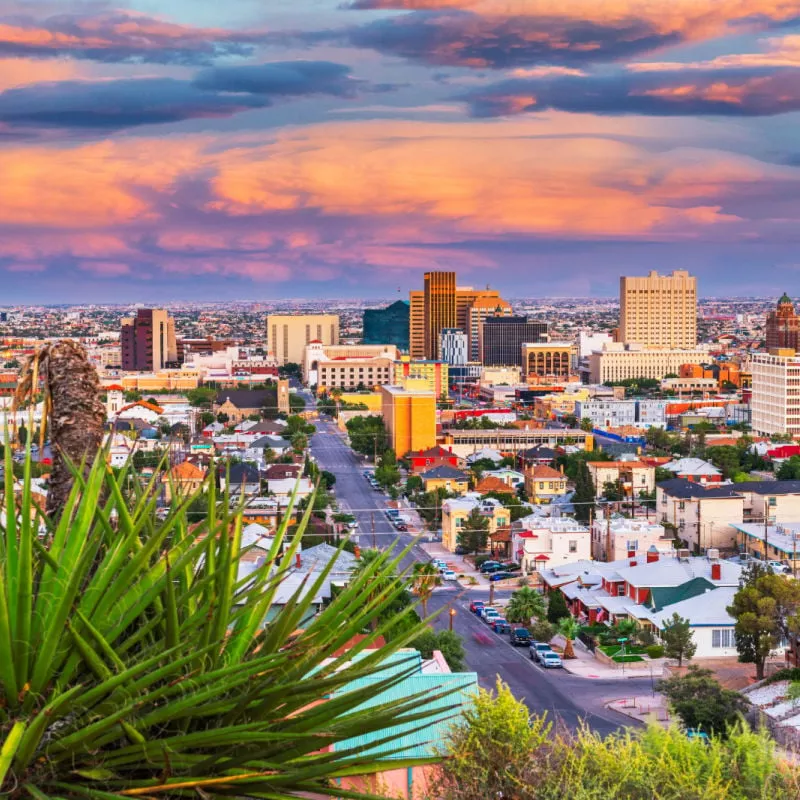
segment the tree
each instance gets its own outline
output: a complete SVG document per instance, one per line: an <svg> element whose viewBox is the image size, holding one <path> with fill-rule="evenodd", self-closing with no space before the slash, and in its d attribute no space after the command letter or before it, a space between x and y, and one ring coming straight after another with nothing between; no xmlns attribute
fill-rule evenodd
<svg viewBox="0 0 800 800"><path fill-rule="evenodd" d="M409 496L422 491L424 487L424 481L419 475L409 475L406 482L406 494Z"/></svg>
<svg viewBox="0 0 800 800"><path fill-rule="evenodd" d="M722 472L725 479L731 478L736 472L740 471L741 465L741 452L737 447L728 445L722 446L714 446L706 448L705 457L713 463Z"/></svg>
<svg viewBox="0 0 800 800"><path fill-rule="evenodd" d="M589 418L582 418L580 422L580 429L586 432L591 432L594 426L592 420Z"/></svg>
<svg viewBox="0 0 800 800"><path fill-rule="evenodd" d="M625 497L621 481L617 480L618 481L608 481L603 484L603 498L608 501L615 502L622 501Z"/></svg>
<svg viewBox="0 0 800 800"><path fill-rule="evenodd" d="M389 447L389 439L381 416L369 416L367 417L355 417L347 421L346 425L350 441L350 446L355 452L373 457L375 453L381 453Z"/></svg>
<svg viewBox="0 0 800 800"><path fill-rule="evenodd" d="M512 593L506 611L506 617L509 622L523 623L529 625L533 617L542 618L546 613L546 604L542 595L534 589L529 587L524 587Z"/></svg>
<svg viewBox="0 0 800 800"><path fill-rule="evenodd" d="M756 562L750 565L743 574L739 588L728 611L736 620L735 630L737 651L741 662L755 664L757 680L763 679L766 660L782 639L788 639L790 635L800 630L800 582L774 573L766 566Z"/></svg>
<svg viewBox="0 0 800 800"><path fill-rule="evenodd" d="M378 483L385 488L395 487L400 481L400 474L398 465L396 455L392 449L386 449L380 458L375 471L375 478Z"/></svg>
<svg viewBox="0 0 800 800"><path fill-rule="evenodd" d="M292 435L290 439L290 443L293 451L297 454L301 454L305 452L308 446L308 437L303 433L298 432Z"/></svg>
<svg viewBox="0 0 800 800"><path fill-rule="evenodd" d="M690 626L689 620L683 618L675 612L671 619L665 622L661 631L660 637L664 645L664 651L667 658L677 659L679 667L684 660L690 660L694 656L697 646L693 639L693 632Z"/></svg>
<svg viewBox="0 0 800 800"><path fill-rule="evenodd" d="M563 659L576 659L574 651L573 642L580 631L580 624L573 618L569 616L561 619L557 627L557 631L565 640L565 646L563 654Z"/></svg>
<svg viewBox="0 0 800 800"><path fill-rule="evenodd" d="M28 439L28 430L24 423L21 423L17 430L17 439L21 447L23 448L26 446Z"/></svg>
<svg viewBox="0 0 800 800"><path fill-rule="evenodd" d="M489 519L481 513L480 509L476 507L471 511L469 516L465 519L463 528L459 529L457 533L457 544L468 552L472 553L477 555L482 550L486 549L490 524Z"/></svg>
<svg viewBox="0 0 800 800"><path fill-rule="evenodd" d="M206 387L197 387L186 392L187 401L192 407L210 408L214 401L217 395L217 390Z"/></svg>
<svg viewBox="0 0 800 800"><path fill-rule="evenodd" d="M412 586L419 599L422 610L422 617L427 619L427 604L435 588L441 585L442 581L439 571L432 562L419 562L414 564L412 571Z"/></svg>
<svg viewBox="0 0 800 800"><path fill-rule="evenodd" d="M791 456L791 457L783 461L780 465L776 473L776 478L779 480L800 480L800 456Z"/></svg>
<svg viewBox="0 0 800 800"><path fill-rule="evenodd" d="M336 475L332 472L328 470L322 470L320 473L320 478L321 482L325 489L332 490L337 481Z"/></svg>
<svg viewBox="0 0 800 800"><path fill-rule="evenodd" d="M547 618L550 623L557 625L560 620L570 615L564 595L559 590L555 590L549 593L548 599Z"/></svg>
<svg viewBox="0 0 800 800"><path fill-rule="evenodd" d="M556 629L554 625L546 620L542 619L538 619L532 624L529 631L533 640L545 643L549 643L556 633Z"/></svg>
<svg viewBox="0 0 800 800"><path fill-rule="evenodd" d="M275 462L277 457L276 451L272 448L266 445L263 450L263 459L266 464L271 464Z"/></svg>
<svg viewBox="0 0 800 800"><path fill-rule="evenodd" d="M575 491L572 500L575 510L575 515L576 519L584 523L588 523L596 498L596 493L594 484L586 462L583 460L577 470L575 482Z"/></svg>
<svg viewBox="0 0 800 800"><path fill-rule="evenodd" d="M411 642L410 646L419 651L423 659L432 659L434 649L440 651L444 657L448 665L453 672L463 672L466 666L464 649L461 637L453 631L445 630L438 632L427 629Z"/></svg>
<svg viewBox="0 0 800 800"><path fill-rule="evenodd" d="M218 423L224 425L228 423L230 419L228 415L223 412L219 412L216 418Z"/></svg>
<svg viewBox="0 0 800 800"><path fill-rule="evenodd" d="M298 380L302 379L302 367L300 364L293 362L288 362L278 368L280 378L294 378Z"/></svg>
<svg viewBox="0 0 800 800"><path fill-rule="evenodd" d="M202 427L204 428L214 422L216 418L212 411L202 411L199 416L199 421Z"/></svg>
<svg viewBox="0 0 800 800"><path fill-rule="evenodd" d="M723 688L710 670L691 665L685 675L676 675L658 682L657 688L668 700L671 708L686 728L700 730L721 736L725 736L730 728L740 719L748 704L740 693Z"/></svg>

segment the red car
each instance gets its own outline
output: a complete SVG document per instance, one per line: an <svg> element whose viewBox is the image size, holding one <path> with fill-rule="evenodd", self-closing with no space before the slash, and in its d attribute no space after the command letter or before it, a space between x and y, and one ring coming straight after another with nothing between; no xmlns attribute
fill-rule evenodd
<svg viewBox="0 0 800 800"><path fill-rule="evenodd" d="M483 601L472 600L469 608L472 613L476 613L479 608L483 608L485 604Z"/></svg>

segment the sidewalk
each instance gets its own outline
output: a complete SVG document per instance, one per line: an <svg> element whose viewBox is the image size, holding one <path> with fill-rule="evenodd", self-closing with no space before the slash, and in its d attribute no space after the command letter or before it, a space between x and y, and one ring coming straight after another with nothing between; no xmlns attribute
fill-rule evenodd
<svg viewBox="0 0 800 800"><path fill-rule="evenodd" d="M578 677L590 679L601 679L618 680L630 678L650 678L655 682L662 678L663 664L661 659L646 663L648 668L633 669L626 665L624 671L621 665L617 668L600 663L580 640L574 640L573 647L576 659L563 660L563 666L565 670ZM566 641L558 634L552 641L562 652Z"/></svg>
<svg viewBox="0 0 800 800"><path fill-rule="evenodd" d="M667 729L673 721L666 704L665 696L658 694L650 694L623 698L606 703L606 707L610 709L640 722L654 721Z"/></svg>

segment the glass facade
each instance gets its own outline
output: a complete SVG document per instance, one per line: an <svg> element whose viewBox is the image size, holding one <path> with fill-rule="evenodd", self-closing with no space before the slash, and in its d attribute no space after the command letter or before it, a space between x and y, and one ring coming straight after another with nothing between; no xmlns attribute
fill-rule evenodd
<svg viewBox="0 0 800 800"><path fill-rule="evenodd" d="M363 317L363 344L378 345L385 344L394 345L400 350L406 353L409 349L409 335L410 313L409 304L404 301L398 301L383 309L370 309L365 311Z"/></svg>

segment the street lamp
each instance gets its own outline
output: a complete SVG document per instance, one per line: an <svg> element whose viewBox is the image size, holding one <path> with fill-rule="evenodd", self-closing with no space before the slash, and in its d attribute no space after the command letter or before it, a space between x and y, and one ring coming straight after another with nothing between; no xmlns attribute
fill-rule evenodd
<svg viewBox="0 0 800 800"><path fill-rule="evenodd" d="M456 615L456 611L452 606L449 610L449 631L453 632L453 624L454 618Z"/></svg>

